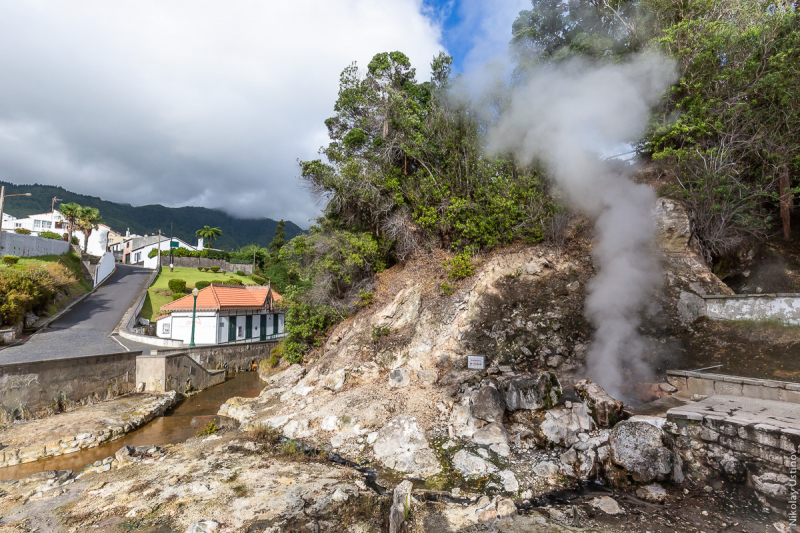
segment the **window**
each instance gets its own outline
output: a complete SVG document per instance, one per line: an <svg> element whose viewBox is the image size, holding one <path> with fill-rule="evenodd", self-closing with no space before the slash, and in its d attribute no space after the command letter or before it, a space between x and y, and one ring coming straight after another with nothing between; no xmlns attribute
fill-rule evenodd
<svg viewBox="0 0 800 533"><path fill-rule="evenodd" d="M47 229L53 228L52 227L52 222L50 221L41 221L41 224L42 228Z"/></svg>
<svg viewBox="0 0 800 533"><path fill-rule="evenodd" d="M171 334L170 333L170 323L168 322L164 322L162 325L162 334L167 335Z"/></svg>
<svg viewBox="0 0 800 533"><path fill-rule="evenodd" d="M37 229L42 227L42 221L37 219L35 219L34 222L34 228Z"/></svg>

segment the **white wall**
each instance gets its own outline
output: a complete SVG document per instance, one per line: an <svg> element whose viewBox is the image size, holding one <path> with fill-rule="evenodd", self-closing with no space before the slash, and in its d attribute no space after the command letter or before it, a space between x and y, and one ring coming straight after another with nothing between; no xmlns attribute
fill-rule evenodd
<svg viewBox="0 0 800 533"><path fill-rule="evenodd" d="M94 286L96 287L114 272L116 266L114 256L112 252L106 252L102 257L100 262L97 264L95 272L95 279Z"/></svg>
<svg viewBox="0 0 800 533"><path fill-rule="evenodd" d="M44 238L31 235L22 235L3 231L0 241L0 255L15 255L21 257L29 257L47 255L60 255L68 252L70 247L67 242Z"/></svg>
<svg viewBox="0 0 800 533"><path fill-rule="evenodd" d="M139 264L150 269L156 269L158 266L158 254L151 258L148 256L150 251L154 249L158 250L159 246L158 242L132 251L131 254L131 264ZM168 251L170 247L170 238L166 236L160 244L160 251ZM173 238L173 240L179 243L181 247L191 250L195 250L194 246L188 244L177 238ZM169 263L169 257L162 257L162 266L168 267ZM136 254L141 254L140 260L136 261Z"/></svg>
<svg viewBox="0 0 800 533"><path fill-rule="evenodd" d="M706 307L705 315L714 320L779 320L787 324L800 325L800 294L738 294L736 295L721 295L707 296L703 297Z"/></svg>
<svg viewBox="0 0 800 533"><path fill-rule="evenodd" d="M183 341L185 345L191 342L192 312L176 312L168 317L162 319L157 322L157 336L161 338L170 338ZM194 340L196 345L216 344L217 324L217 314L213 312L197 312L195 320L195 333ZM170 333L164 333L164 324L169 324Z"/></svg>

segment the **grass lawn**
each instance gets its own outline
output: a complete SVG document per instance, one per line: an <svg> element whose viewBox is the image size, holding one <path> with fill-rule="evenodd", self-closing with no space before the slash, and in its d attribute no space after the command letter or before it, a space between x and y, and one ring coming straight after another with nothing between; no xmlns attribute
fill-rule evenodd
<svg viewBox="0 0 800 533"><path fill-rule="evenodd" d="M140 317L150 320L160 312L160 308L172 301L172 294L168 286L170 279L180 279L184 280L189 291L194 288L196 282L201 281L222 282L226 280L235 279L241 280L246 285L255 285L254 281L248 277L229 273L224 273L201 272L195 268L175 267L174 272L170 272L168 267L162 267L161 272L153 284L148 290L148 293L140 313Z"/></svg>

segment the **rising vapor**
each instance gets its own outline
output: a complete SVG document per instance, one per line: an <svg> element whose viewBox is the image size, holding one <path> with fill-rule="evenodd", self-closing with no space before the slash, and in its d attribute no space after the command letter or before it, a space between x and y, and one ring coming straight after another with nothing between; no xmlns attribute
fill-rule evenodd
<svg viewBox="0 0 800 533"><path fill-rule="evenodd" d="M536 159L545 163L551 177L563 192L569 207L585 212L594 219L597 240L593 254L598 273L588 286L586 315L596 328L596 334L587 356L587 370L590 377L616 395L623 386L623 369L640 376L646 369L642 359L646 345L638 330L642 309L652 291L659 286L661 277L655 249L656 227L651 213L656 195L648 186L632 182L619 168L604 162L600 156L640 136L652 107L677 76L674 63L659 54L640 54L625 64L601 64L577 60L531 72L526 85L513 91L509 106L489 133L489 145L497 152L512 151L530 161Z"/></svg>

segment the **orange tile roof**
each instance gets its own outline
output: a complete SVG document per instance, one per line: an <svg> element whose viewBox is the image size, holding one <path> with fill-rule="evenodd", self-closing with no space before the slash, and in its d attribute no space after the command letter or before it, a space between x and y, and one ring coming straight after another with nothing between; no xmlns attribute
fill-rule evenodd
<svg viewBox="0 0 800 533"><path fill-rule="evenodd" d="M197 311L239 310L253 310L270 309L271 303L281 300L281 296L267 286L241 286L213 284L199 291L197 299ZM190 294L161 307L161 312L192 311L194 302L192 294Z"/></svg>

